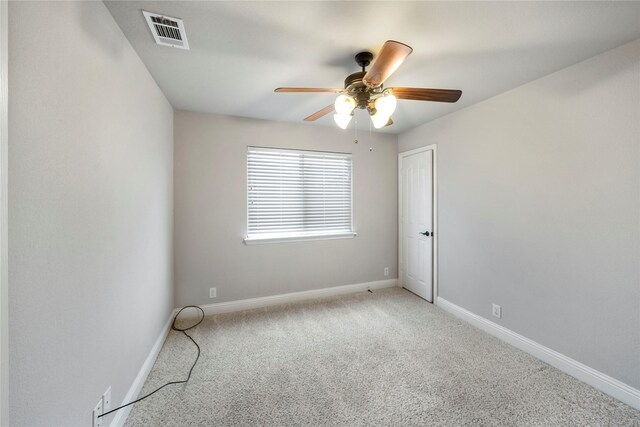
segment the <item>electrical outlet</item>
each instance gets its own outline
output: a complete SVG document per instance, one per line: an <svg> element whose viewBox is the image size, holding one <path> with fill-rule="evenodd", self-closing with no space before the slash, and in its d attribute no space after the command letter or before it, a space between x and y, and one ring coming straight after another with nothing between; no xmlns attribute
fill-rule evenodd
<svg viewBox="0 0 640 427"><path fill-rule="evenodd" d="M492 308L492 312L493 316L497 318L501 318L502 313L501 312L501 306L497 305L498 304L493 304Z"/></svg>
<svg viewBox="0 0 640 427"><path fill-rule="evenodd" d="M111 408L111 386L109 386L109 387L104 393L102 398L103 406L103 413L104 413L108 412Z"/></svg>
<svg viewBox="0 0 640 427"><path fill-rule="evenodd" d="M101 427L103 424L103 418L98 416L103 414L104 413L103 406L103 402L102 397L93 410L93 421L92 426L95 427Z"/></svg>
<svg viewBox="0 0 640 427"><path fill-rule="evenodd" d="M385 267L384 270L384 276L389 276L389 267Z"/></svg>
<svg viewBox="0 0 640 427"><path fill-rule="evenodd" d="M217 288L214 287L209 289L209 298L216 298L217 296Z"/></svg>

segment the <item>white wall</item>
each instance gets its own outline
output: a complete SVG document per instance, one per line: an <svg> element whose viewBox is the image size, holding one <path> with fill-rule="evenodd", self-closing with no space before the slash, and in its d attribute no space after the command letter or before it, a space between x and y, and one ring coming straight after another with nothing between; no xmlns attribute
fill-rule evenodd
<svg viewBox="0 0 640 427"><path fill-rule="evenodd" d="M400 135L399 150L404 151L428 144L438 144L439 222L439 294L447 300L639 389L640 379L640 41L635 41ZM490 317L492 302L503 306L502 320Z"/></svg>
<svg viewBox="0 0 640 427"><path fill-rule="evenodd" d="M103 393L111 384L113 405L120 404L173 308L172 269L172 109L102 2L11 2L9 6L9 111L9 213L10 413L12 426L91 426L91 411Z"/></svg>
<svg viewBox="0 0 640 427"><path fill-rule="evenodd" d="M378 134L359 134L360 144L354 144L352 130L344 131L338 129L184 112L175 112L175 272L177 305L194 304L207 304L393 278L397 277L397 149L395 136ZM353 199L355 239L348 239L267 244L247 246L242 242L246 232L246 150L249 145L346 152L353 152ZM208 299L209 287L217 287L218 298ZM383 277L383 267L390 267L390 277Z"/></svg>

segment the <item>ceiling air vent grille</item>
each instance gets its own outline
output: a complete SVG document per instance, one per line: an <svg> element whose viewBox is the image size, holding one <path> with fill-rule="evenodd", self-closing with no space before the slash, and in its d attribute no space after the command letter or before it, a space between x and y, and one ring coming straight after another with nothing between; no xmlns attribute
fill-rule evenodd
<svg viewBox="0 0 640 427"><path fill-rule="evenodd" d="M189 49L187 38L183 21L179 19L165 16L154 13L143 11L146 21L157 44L184 49Z"/></svg>

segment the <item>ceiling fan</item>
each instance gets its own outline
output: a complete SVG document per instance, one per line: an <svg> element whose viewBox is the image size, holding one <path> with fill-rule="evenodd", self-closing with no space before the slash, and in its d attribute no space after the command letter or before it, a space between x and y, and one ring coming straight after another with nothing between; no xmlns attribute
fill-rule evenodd
<svg viewBox="0 0 640 427"><path fill-rule="evenodd" d="M388 77L396 71L413 50L410 46L393 40L385 42L372 65L373 56L372 52L361 52L355 55L355 62L362 67L362 71L351 74L345 79L344 88L313 88L281 87L274 90L278 93L310 93L323 92L340 94L334 103L305 118L304 121L314 121L334 111L334 120L341 129L346 129L356 108L367 109L375 128L381 128L393 124L391 116L395 110L398 99L455 103L463 93L459 90L399 87L387 88L382 87ZM364 69L371 64L368 72Z"/></svg>

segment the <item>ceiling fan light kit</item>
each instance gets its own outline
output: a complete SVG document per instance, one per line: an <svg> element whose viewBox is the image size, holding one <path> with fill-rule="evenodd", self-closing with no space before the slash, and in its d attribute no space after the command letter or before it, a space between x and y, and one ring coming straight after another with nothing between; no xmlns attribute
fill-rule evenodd
<svg viewBox="0 0 640 427"><path fill-rule="evenodd" d="M390 119L390 116L387 116L380 113L375 113L371 115L370 116L371 120L374 127L374 128L378 129L386 126Z"/></svg>
<svg viewBox="0 0 640 427"><path fill-rule="evenodd" d="M339 95L336 100L334 104L334 109L336 113L334 116L334 120L339 127L345 130L352 118L353 112L357 105L355 99L349 96L345 95Z"/></svg>
<svg viewBox="0 0 640 427"><path fill-rule="evenodd" d="M338 126L342 129L346 129L352 118L352 114L345 114L347 115L341 114L335 114L334 116L334 120Z"/></svg>
<svg viewBox="0 0 640 427"><path fill-rule="evenodd" d="M345 115L350 115L352 111L357 107L356 100L349 96L345 95L339 95L336 100L334 104L334 109L335 107L336 114Z"/></svg>
<svg viewBox="0 0 640 427"><path fill-rule="evenodd" d="M381 128L387 126L392 115L395 111L397 104L397 100L395 96L386 91L381 97L377 98L373 104L373 108L368 109L373 124L375 128Z"/></svg>
<svg viewBox="0 0 640 427"><path fill-rule="evenodd" d="M356 108L367 110L375 128L381 128L393 124L391 116L395 111L397 104L397 99L405 99L423 101L448 102L452 103L457 101L463 93L459 90L414 88L384 88L383 84L387 79L404 61L411 53L413 49L408 45L395 41L389 40L384 44L372 65L373 54L369 52L360 52L355 57L356 62L363 70L352 74L345 79L344 89L332 88L277 88L274 92L295 93L308 93L319 92L340 94L332 105L328 106L304 119L306 121L314 121L334 111L334 121L341 129L346 129L352 118ZM369 71L364 69L371 64Z"/></svg>

